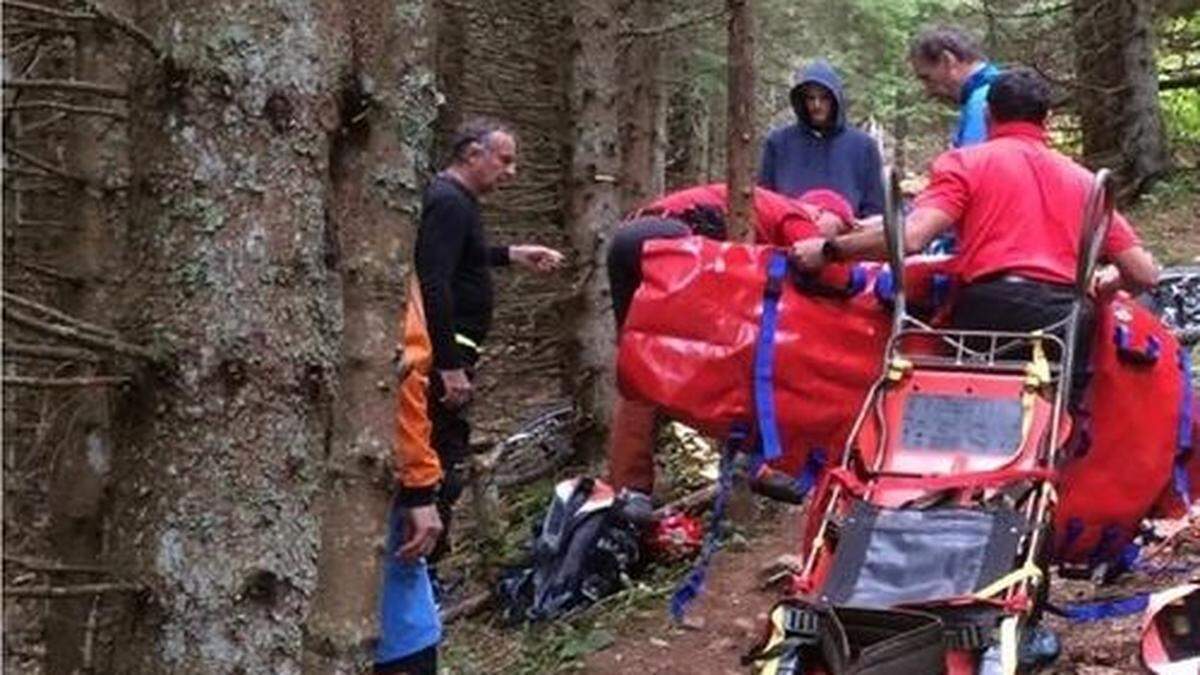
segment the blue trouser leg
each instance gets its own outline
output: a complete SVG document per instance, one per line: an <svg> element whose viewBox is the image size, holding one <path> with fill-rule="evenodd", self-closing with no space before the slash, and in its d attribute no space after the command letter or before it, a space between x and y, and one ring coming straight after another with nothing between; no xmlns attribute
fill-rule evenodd
<svg viewBox="0 0 1200 675"><path fill-rule="evenodd" d="M394 499L389 516L389 534L383 562L383 574L379 608L379 639L375 656L375 664L385 664L409 656L439 643L442 635L439 611L434 599L426 562L423 558L414 563L404 563L393 555L403 540L404 511Z"/></svg>

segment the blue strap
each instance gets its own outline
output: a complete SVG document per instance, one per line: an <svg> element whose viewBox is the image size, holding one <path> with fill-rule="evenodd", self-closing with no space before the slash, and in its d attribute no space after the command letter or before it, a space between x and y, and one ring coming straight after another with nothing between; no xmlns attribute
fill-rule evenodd
<svg viewBox="0 0 1200 675"><path fill-rule="evenodd" d="M740 451L747 436L746 429L739 425L734 427L726 441L722 450L716 492L708 526L698 559L691 570L676 588L670 601L669 611L672 618L677 622L681 621L689 605L703 590L709 564L719 546L726 505L732 488L736 454Z"/></svg>
<svg viewBox="0 0 1200 675"><path fill-rule="evenodd" d="M1151 335L1147 337L1145 349L1138 349L1132 343L1132 335L1128 326L1120 324L1115 327L1113 339L1117 349L1118 357L1125 362L1140 365L1152 365L1156 363L1161 353L1161 343L1156 336Z"/></svg>
<svg viewBox="0 0 1200 675"><path fill-rule="evenodd" d="M773 371L775 336L777 325L779 300L782 294L784 277L787 270L787 259L784 251L775 251L768 262L767 271L767 283L764 292L760 330L755 353L753 370L755 410L758 431L761 438L763 457L767 460L774 460L782 454L776 416L773 383Z"/></svg>
<svg viewBox="0 0 1200 675"><path fill-rule="evenodd" d="M895 298L895 287L893 277L890 268L883 268L877 273L874 286L873 291L878 302L882 305L890 307Z"/></svg>
<svg viewBox="0 0 1200 675"><path fill-rule="evenodd" d="M1148 605L1149 593L1140 593L1133 596L1082 603L1075 603L1064 605L1061 609L1065 618L1074 623L1087 623L1126 616L1144 612Z"/></svg>
<svg viewBox="0 0 1200 675"><path fill-rule="evenodd" d="M948 300L952 286L952 279L950 275L943 273L935 273L932 277L931 282L930 307L933 309L939 308Z"/></svg>
<svg viewBox="0 0 1200 675"><path fill-rule="evenodd" d="M801 494L805 494L814 487L819 476L826 463L827 456L824 448L812 448L810 452L802 472L800 476L796 479L797 491Z"/></svg>
<svg viewBox="0 0 1200 675"><path fill-rule="evenodd" d="M1089 569L1095 569L1103 562L1113 560L1109 551L1120 532L1119 527L1114 524L1110 524L1103 529L1099 540L1089 557Z"/></svg>
<svg viewBox="0 0 1200 675"><path fill-rule="evenodd" d="M859 264L853 264L850 269L850 277L845 292L847 296L853 296L859 294L865 288L867 281L867 272L864 266Z"/></svg>
<svg viewBox="0 0 1200 675"><path fill-rule="evenodd" d="M1191 384L1191 361L1189 352L1182 348L1177 351L1181 382L1181 394L1179 424L1177 438L1177 447L1173 469L1173 486L1185 507L1191 508L1191 489L1188 463L1193 453L1193 392Z"/></svg>

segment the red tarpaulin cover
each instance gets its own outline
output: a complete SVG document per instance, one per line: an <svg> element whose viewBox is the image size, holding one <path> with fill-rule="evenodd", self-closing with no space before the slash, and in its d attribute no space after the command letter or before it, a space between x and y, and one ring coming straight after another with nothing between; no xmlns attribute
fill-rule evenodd
<svg viewBox="0 0 1200 675"><path fill-rule="evenodd" d="M647 242L642 259L643 278L620 336L618 374L622 394L656 404L670 416L713 436L724 436L734 423L753 423L753 363L771 247L689 238ZM1152 313L1126 299L1100 309L1093 356L1095 372L1089 396L1091 447L1063 466L1060 504L1056 517L1060 553L1071 560L1090 555L1108 531L1103 556L1116 555L1133 534L1133 528L1170 486L1171 468L1175 453L1182 381L1177 366L1177 343ZM869 387L879 374L890 325L890 309L872 289L883 266L865 265L866 288L849 299L806 294L786 282L780 300L773 366L776 412L784 456L775 466L793 472L803 466L812 447L823 447L836 459ZM1156 364L1140 364L1119 358L1111 336L1117 324L1127 325L1135 348L1153 334L1161 344ZM905 273L910 300L920 303L933 293L932 274L946 270L945 262L912 261Z"/></svg>

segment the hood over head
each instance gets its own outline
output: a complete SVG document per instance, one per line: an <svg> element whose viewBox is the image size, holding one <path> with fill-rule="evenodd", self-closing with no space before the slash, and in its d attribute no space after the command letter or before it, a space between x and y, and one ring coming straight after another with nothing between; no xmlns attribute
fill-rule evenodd
<svg viewBox="0 0 1200 675"><path fill-rule="evenodd" d="M845 125L845 103L842 80L828 61L819 59L796 71L793 75L789 98L801 126L811 131L815 130L810 123L801 96L801 91L805 84L815 83L822 86L832 93L835 103L833 133L841 131Z"/></svg>

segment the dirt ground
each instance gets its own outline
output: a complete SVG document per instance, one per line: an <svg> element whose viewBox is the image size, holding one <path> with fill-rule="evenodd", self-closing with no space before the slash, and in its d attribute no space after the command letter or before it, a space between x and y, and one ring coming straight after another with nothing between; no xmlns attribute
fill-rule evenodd
<svg viewBox="0 0 1200 675"><path fill-rule="evenodd" d="M719 552L714 562L707 590L688 615L693 627L681 628L670 624L663 604L632 615L618 626L613 644L586 657L583 672L598 675L633 672L639 675L746 674L738 659L756 639L767 612L780 593L761 589L758 571L781 555L796 552L798 514L793 511L775 516L779 525L765 527L741 550ZM1057 675L1110 675L1141 672L1138 659L1141 614L1088 624L1073 624L1051 615L1046 622L1062 640L1062 652L1056 664L1041 672ZM1090 582L1055 578L1052 587L1052 603L1060 605L1165 588L1189 581L1200 569L1200 549L1194 529L1189 536L1181 536L1171 554L1153 561L1171 568L1169 573L1152 576L1145 572L1127 574L1114 584L1098 587Z"/></svg>

